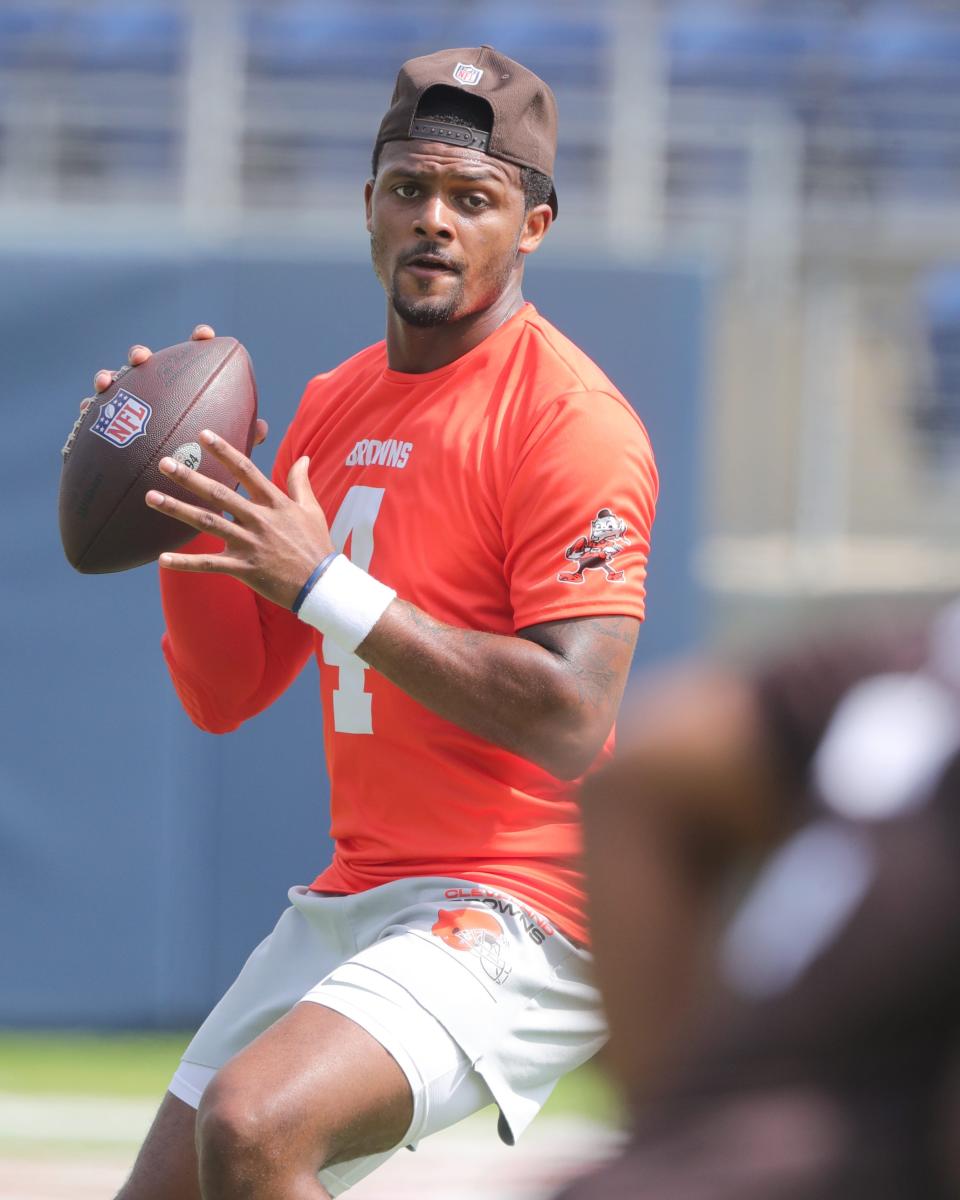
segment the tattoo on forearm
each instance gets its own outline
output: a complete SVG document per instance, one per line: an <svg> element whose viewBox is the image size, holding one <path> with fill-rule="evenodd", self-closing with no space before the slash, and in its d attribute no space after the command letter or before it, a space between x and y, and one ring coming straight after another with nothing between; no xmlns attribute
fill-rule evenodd
<svg viewBox="0 0 960 1200"><path fill-rule="evenodd" d="M440 715L518 753L536 757L536 746L546 760L547 741L552 747L580 722L602 740L610 728L622 695L639 624L635 618L616 616L588 617L545 623L520 630L516 637L446 625L410 602L399 601L395 610L398 620L365 657L369 664Z"/></svg>
<svg viewBox="0 0 960 1200"><path fill-rule="evenodd" d="M596 632L600 637L615 640L632 648L635 644L637 636L637 621L633 618L622 617L608 619L602 624L598 626Z"/></svg>

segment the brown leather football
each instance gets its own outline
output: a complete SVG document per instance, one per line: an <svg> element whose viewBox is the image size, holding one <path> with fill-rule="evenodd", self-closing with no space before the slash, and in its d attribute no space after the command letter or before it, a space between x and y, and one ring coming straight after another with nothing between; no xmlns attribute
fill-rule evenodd
<svg viewBox="0 0 960 1200"><path fill-rule="evenodd" d="M124 369L113 384L85 406L64 447L59 499L59 517L62 542L67 559L81 573L121 572L157 559L163 551L175 549L195 535L193 529L145 505L144 496L153 487L197 505L202 503L194 494L176 486L158 471L158 460L168 455L233 488L237 482L199 441L200 432L207 427L247 454L252 448L257 412L257 392L252 366L245 348L232 337L185 342L157 352L143 365Z"/></svg>

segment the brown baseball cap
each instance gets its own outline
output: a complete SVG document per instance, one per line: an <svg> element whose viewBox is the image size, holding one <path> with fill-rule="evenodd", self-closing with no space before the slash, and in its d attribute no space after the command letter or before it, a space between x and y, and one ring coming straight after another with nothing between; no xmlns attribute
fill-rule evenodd
<svg viewBox="0 0 960 1200"><path fill-rule="evenodd" d="M518 165L532 168L553 179L558 121L556 99L548 85L528 69L485 44L477 48L448 49L406 61L399 72L389 108L382 121L377 135L375 156L386 141L421 139L465 146ZM428 89L441 85L484 100L491 110L491 125L489 131L448 123L431 116L418 116L418 107ZM555 217L558 209L555 188L549 201Z"/></svg>

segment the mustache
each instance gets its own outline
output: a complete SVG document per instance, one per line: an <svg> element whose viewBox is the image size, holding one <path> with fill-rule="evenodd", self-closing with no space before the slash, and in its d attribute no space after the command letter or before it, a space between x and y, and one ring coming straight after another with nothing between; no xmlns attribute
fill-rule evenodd
<svg viewBox="0 0 960 1200"><path fill-rule="evenodd" d="M401 256L396 264L401 267L408 265L415 260L424 257L429 257L443 267L457 273L462 273L463 267L456 259L451 256L441 244L423 240Z"/></svg>

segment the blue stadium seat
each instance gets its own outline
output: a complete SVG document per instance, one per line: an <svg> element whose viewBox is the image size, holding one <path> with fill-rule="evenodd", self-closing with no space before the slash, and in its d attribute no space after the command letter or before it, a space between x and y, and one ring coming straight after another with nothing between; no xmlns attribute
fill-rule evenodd
<svg viewBox="0 0 960 1200"><path fill-rule="evenodd" d="M517 12L514 5L485 4L481 10L440 14L432 19L398 8L386 14L380 9L375 17L356 5L342 3L318 5L301 2L249 9L247 23L251 71L268 76L322 75L327 78L391 80L402 60L445 46L489 44L540 72L555 85L596 83L600 75L599 55L605 46L603 28L591 19L566 20L534 10Z"/></svg>
<svg viewBox="0 0 960 1200"><path fill-rule="evenodd" d="M663 37L671 84L675 87L772 94L790 98L803 86L805 71L829 53L832 26L816 14L804 17L801 5L789 13L772 15L732 6L698 4L678 6L666 15Z"/></svg>
<svg viewBox="0 0 960 1200"><path fill-rule="evenodd" d="M949 264L932 271L921 281L919 302L924 334L931 365L929 386L919 398L916 413L917 424L924 432L954 439L960 437L960 265Z"/></svg>
<svg viewBox="0 0 960 1200"><path fill-rule="evenodd" d="M62 43L65 20L65 15L61 5L41 2L32 3L28 0L12 0L5 4L0 4L0 66L14 67L23 66L39 67L47 65L55 59L55 47Z"/></svg>
<svg viewBox="0 0 960 1200"><path fill-rule="evenodd" d="M874 176L880 192L890 198L924 202L960 201L960 143L957 126L960 115L960 25L927 15L916 15L903 8L871 12L850 29L847 41L844 99L846 113L874 140Z"/></svg>
<svg viewBox="0 0 960 1200"><path fill-rule="evenodd" d="M415 18L398 9L375 21L363 7L344 3L291 3L255 8L247 12L248 65L252 73L270 77L297 77L321 75L326 78L373 79L381 81L387 90L401 60L424 51L417 38L418 31Z"/></svg>
<svg viewBox="0 0 960 1200"><path fill-rule="evenodd" d="M148 179L155 176L171 178L181 144L175 130L155 128L120 129L107 127L72 130L69 125L64 128L63 150L61 166L67 176L76 175L91 179L114 180L125 178Z"/></svg>
<svg viewBox="0 0 960 1200"><path fill-rule="evenodd" d="M747 187L749 168L748 156L741 147L702 144L671 149L668 159L667 187L672 197L679 200L695 195L702 198L708 196L716 200L732 199L743 195Z"/></svg>
<svg viewBox="0 0 960 1200"><path fill-rule="evenodd" d="M928 273L922 282L922 303L927 322L933 328L942 328L960 331L960 264L945 264Z"/></svg>
<svg viewBox="0 0 960 1200"><path fill-rule="evenodd" d="M895 10L869 13L851 28L848 40L848 62L852 81L861 87L891 95L902 91L903 95L960 95L960 23L955 19L947 21L933 16L912 14L906 5Z"/></svg>
<svg viewBox="0 0 960 1200"><path fill-rule="evenodd" d="M170 4L149 4L71 7L64 18L64 62L74 69L98 71L129 68L159 74L173 74L181 67L184 55L186 30L181 12Z"/></svg>
<svg viewBox="0 0 960 1200"><path fill-rule="evenodd" d="M279 179L287 186L293 179L307 186L323 181L350 179L356 181L364 180L369 173L372 138L359 145L356 138L343 135L318 135L301 131L280 135L273 133L249 134L245 142L244 165L246 183L268 187Z"/></svg>
<svg viewBox="0 0 960 1200"><path fill-rule="evenodd" d="M469 11L458 23L453 44L469 46L488 44L539 74L556 89L571 87L596 87L608 80L607 54L609 37L607 25L584 12L574 17L563 17L538 11L537 6L489 3L476 12Z"/></svg>

